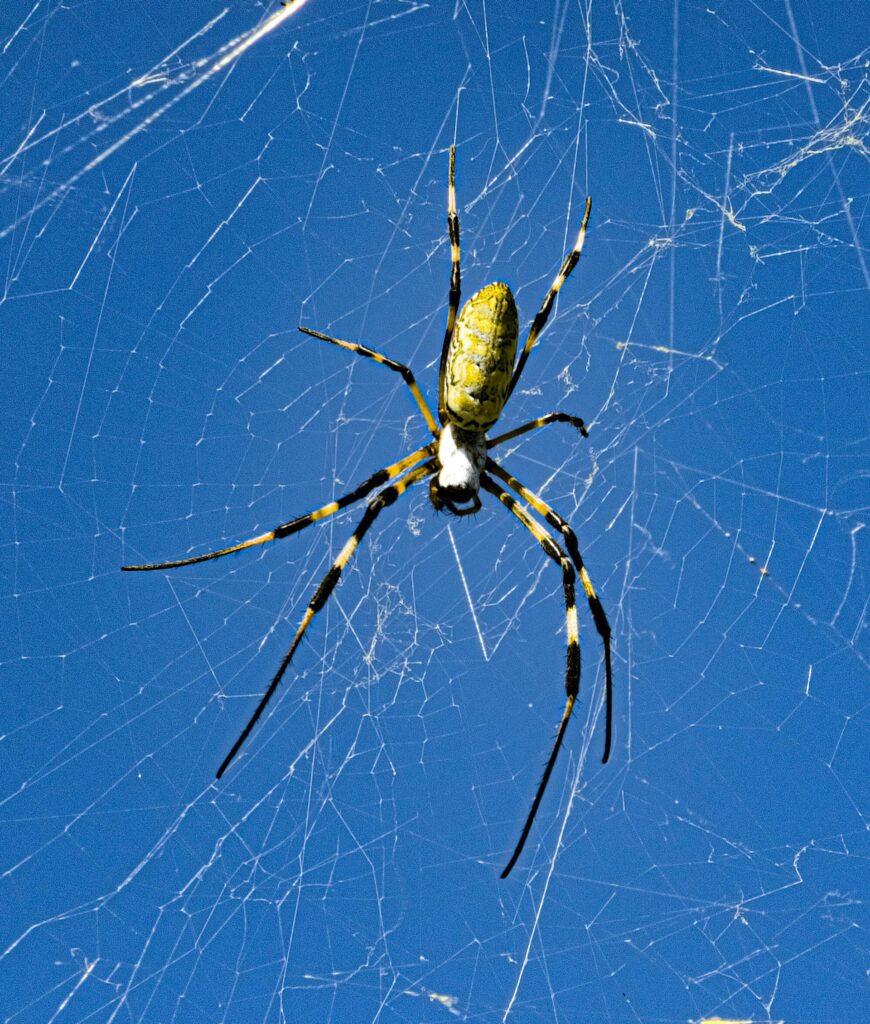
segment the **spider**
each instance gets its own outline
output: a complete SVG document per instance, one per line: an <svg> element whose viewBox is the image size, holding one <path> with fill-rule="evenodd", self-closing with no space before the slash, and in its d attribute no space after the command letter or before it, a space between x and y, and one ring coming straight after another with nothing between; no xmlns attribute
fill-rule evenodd
<svg viewBox="0 0 870 1024"><path fill-rule="evenodd" d="M435 509L457 516L473 515L481 509L480 489L496 497L536 539L548 557L561 568L567 631L566 703L550 755L516 847L500 877L507 878L523 850L560 750L579 691L581 665L574 583L578 574L604 648L606 721L603 763L609 760L612 734L612 690L611 629L582 558L575 533L565 519L488 455L489 451L510 440L554 422L572 424L584 438L588 436L583 420L564 412L552 412L490 439L486 434L497 422L548 319L558 293L580 258L592 206L588 197L576 244L565 258L534 319L519 358L515 361L519 337L517 307L509 286L498 281L474 293L459 313L461 271L459 218L456 210L455 148L450 147L448 187L448 232L452 262L446 327L439 368L437 422L410 368L361 344L333 337L302 326L299 331L374 361L401 375L433 436L433 441L377 472L342 497L267 532L222 549L193 557L154 564L122 566L125 571L167 570L215 559L292 535L354 503L386 484L368 503L360 521L316 589L289 648L255 710L216 772L218 780L225 773L267 707L311 622L328 600L353 554L381 512L414 485L429 478L429 498ZM564 539L564 551L530 513L530 507Z"/></svg>

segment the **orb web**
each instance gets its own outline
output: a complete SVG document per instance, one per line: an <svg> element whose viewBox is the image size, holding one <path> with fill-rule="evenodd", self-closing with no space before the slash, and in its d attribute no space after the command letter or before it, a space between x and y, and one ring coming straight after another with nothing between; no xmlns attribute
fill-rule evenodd
<svg viewBox="0 0 870 1024"><path fill-rule="evenodd" d="M6 348L3 470L2 942L0 980L8 1022L362 1020L842 1020L861 1003L867 924L860 891L866 874L867 466L867 55L856 46L857 4L822 22L810 5L554 4L545 11L382 1L339 10L313 0L291 7L39 5L7 12L3 28L0 333ZM604 767L601 646L583 607L581 702L524 855L507 882L497 878L518 836L563 706L564 623L559 572L494 501L466 520L435 516L421 486L381 517L311 629L266 716L220 784L213 774L274 673L313 592L363 510L351 509L288 539L198 566L147 575L120 574L120 564L186 557L243 540L331 500L427 440L427 429L396 375L296 332L298 323L370 346L410 365L433 405L448 294L447 152L456 143L464 294L506 279L527 329L593 195L588 243L499 425L507 429L557 408L584 417L590 438L557 424L499 448L502 463L571 521L615 634L615 748Z"/></svg>

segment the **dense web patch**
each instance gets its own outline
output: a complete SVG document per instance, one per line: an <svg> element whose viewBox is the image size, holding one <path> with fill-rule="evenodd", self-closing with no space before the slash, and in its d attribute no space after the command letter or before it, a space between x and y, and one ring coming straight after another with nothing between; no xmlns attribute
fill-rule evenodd
<svg viewBox="0 0 870 1024"><path fill-rule="evenodd" d="M856 40L861 4L822 19L812 4L429 5L393 0L345 6L314 0L285 7L97 3L4 9L0 72L0 229L6 430L2 436L3 558L0 1010L4 1021L643 1021L844 1021L866 1000L868 490L867 54ZM584 417L590 438L557 424L505 446L503 463L572 523L614 630L615 728L611 763L601 766L603 677L598 637L583 607L581 700L524 856L507 882L498 877L524 819L563 704L564 632L560 574L525 531L490 497L474 518L436 517L419 488L379 519L311 631L264 720L220 783L213 774L271 677L317 584L363 511L351 509L299 535L225 559L149 576L121 574L121 564L181 558L236 542L327 502L428 439L426 427L397 375L296 332L297 324L366 343L411 366L432 401L449 287L447 152L456 143L465 297L493 279L511 283L526 329L577 230L587 192L595 201L582 263L566 286L499 426L506 430L557 408Z"/></svg>

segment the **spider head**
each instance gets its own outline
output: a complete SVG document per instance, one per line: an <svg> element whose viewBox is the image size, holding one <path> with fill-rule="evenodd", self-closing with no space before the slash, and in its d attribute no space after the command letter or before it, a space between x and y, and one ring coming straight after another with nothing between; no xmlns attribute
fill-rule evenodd
<svg viewBox="0 0 870 1024"><path fill-rule="evenodd" d="M437 511L446 511L457 516L474 514L480 509L481 503L478 494L480 487L480 477L486 462L486 440L484 434L463 431L451 423L447 423L441 433L438 445L439 472L430 482L430 500Z"/></svg>
<svg viewBox="0 0 870 1024"><path fill-rule="evenodd" d="M475 514L481 507L480 499L477 491L469 488L445 488L440 485L438 476L430 479L429 492L430 501L437 512L445 512L458 517Z"/></svg>

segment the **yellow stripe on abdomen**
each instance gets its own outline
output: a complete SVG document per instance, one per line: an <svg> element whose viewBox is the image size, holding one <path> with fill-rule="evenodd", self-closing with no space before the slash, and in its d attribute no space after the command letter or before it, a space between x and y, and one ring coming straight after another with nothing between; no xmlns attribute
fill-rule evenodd
<svg viewBox="0 0 870 1024"><path fill-rule="evenodd" d="M447 357L445 403L448 418L459 428L471 432L485 432L498 420L505 403L512 374L518 341L518 319L516 305L509 286L497 281L481 289L466 302L456 322Z"/></svg>

